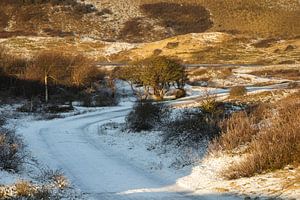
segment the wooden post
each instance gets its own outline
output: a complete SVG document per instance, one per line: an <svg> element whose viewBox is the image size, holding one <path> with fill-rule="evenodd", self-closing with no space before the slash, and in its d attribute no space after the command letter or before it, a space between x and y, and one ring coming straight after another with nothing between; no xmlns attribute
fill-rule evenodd
<svg viewBox="0 0 300 200"><path fill-rule="evenodd" d="M45 75L44 79L45 89L45 102L48 103L48 75Z"/></svg>

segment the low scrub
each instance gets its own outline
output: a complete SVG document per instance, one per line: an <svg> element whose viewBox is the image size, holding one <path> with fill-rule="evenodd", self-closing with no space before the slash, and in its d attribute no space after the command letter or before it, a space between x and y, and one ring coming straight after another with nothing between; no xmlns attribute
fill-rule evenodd
<svg viewBox="0 0 300 200"><path fill-rule="evenodd" d="M257 126L253 126L254 122L254 120L253 116L249 116L246 112L242 111L242 112L233 113L233 115L228 119L223 122L222 132L221 136L210 145L210 150L217 150L232 151L237 148L250 142L256 134L257 130Z"/></svg>
<svg viewBox="0 0 300 200"><path fill-rule="evenodd" d="M247 90L246 87L242 86L234 86L236 87L232 87L230 90L230 97L239 97L243 96L247 94Z"/></svg>
<svg viewBox="0 0 300 200"><path fill-rule="evenodd" d="M133 109L126 118L126 128L130 131L135 132L148 131L153 129L157 127L162 124L164 120L168 117L169 113L169 111L168 107L162 104L157 104L150 102L138 102L134 107Z"/></svg>
<svg viewBox="0 0 300 200"><path fill-rule="evenodd" d="M286 79L295 80L299 80L300 74L300 70L298 69L279 69L277 70L265 70L253 71L251 74L253 75L265 77L273 77Z"/></svg>
<svg viewBox="0 0 300 200"><path fill-rule="evenodd" d="M239 152L244 154L243 159L239 162L232 165L222 172L223 176L229 179L233 179L243 177L248 177L265 172L283 168L287 165L299 165L300 161L300 106L300 102L299 93L271 105L258 107L254 112L249 114L245 113L239 113L235 114L225 122L225 128L219 138L214 141L211 150L217 147L217 151L222 151L235 152L232 150L244 150Z"/></svg>
<svg viewBox="0 0 300 200"><path fill-rule="evenodd" d="M42 169L40 173L37 177L34 177L34 181L21 180L12 185L8 186L0 186L0 199L7 200L17 200L21 199L32 200L47 200L70 199L82 199L82 195L73 190L70 186L69 182L66 178L60 171L56 170L46 170Z"/></svg>
<svg viewBox="0 0 300 200"><path fill-rule="evenodd" d="M0 128L0 169L2 169L10 171L19 171L27 156L25 149L25 146L21 138L13 132L13 131L2 128Z"/></svg>
<svg viewBox="0 0 300 200"><path fill-rule="evenodd" d="M202 141L209 140L218 136L221 130L219 124L220 119L222 114L221 113L217 114L217 112L211 112L207 110L203 109L199 109L195 110L185 110L180 114L173 120L167 123L164 127L164 143L172 143L178 146L189 146L197 148L197 146L202 144Z"/></svg>

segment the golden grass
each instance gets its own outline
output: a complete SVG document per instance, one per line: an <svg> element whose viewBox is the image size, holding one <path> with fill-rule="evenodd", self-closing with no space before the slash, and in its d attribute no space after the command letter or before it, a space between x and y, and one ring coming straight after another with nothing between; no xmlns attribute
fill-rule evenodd
<svg viewBox="0 0 300 200"><path fill-rule="evenodd" d="M268 107L262 107L255 112L249 115L242 113L235 114L227 121L224 123L226 128L220 137L214 141L211 147L211 150L223 150L231 152L235 149L241 148L244 144L248 147L244 157L239 163L235 163L223 171L222 174L225 178L234 179L241 177L248 177L265 172L283 168L287 165L292 164L299 167L300 161L300 97L299 92Z"/></svg>

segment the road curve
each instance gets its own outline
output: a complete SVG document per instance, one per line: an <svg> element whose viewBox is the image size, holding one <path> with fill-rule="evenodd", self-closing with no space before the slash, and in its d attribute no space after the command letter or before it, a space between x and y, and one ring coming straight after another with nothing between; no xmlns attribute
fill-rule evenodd
<svg viewBox="0 0 300 200"><path fill-rule="evenodd" d="M86 131L88 127L96 123L98 124L110 122L123 117L129 112L130 108L119 107L117 108L99 111L92 113L44 122L34 122L29 124L28 128L22 130L25 138L35 156L42 162L50 166L48 167L62 169L74 185L87 195L88 199L105 200L163 200L168 199L173 200L224 199L232 199L232 197L221 197L217 195L193 195L188 191L179 187L173 182L164 179L139 167L117 154L104 148L101 143L92 139Z"/></svg>

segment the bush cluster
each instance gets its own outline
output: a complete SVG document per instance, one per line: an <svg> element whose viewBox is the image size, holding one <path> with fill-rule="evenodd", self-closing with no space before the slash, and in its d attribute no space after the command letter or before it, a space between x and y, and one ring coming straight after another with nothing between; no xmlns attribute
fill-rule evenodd
<svg viewBox="0 0 300 200"><path fill-rule="evenodd" d="M279 102L269 105L265 105L259 106L248 113L243 112L234 114L232 117L224 121L224 127L221 136L213 142L210 149L213 151L222 151L233 152L237 150L243 149L242 153L248 152L247 153L242 161L234 164L223 171L224 177L231 179L242 177L247 177L255 175L257 173L262 173L266 171L280 169L290 164L299 165L300 161L300 131L300 102L299 93Z"/></svg>
<svg viewBox="0 0 300 200"><path fill-rule="evenodd" d="M24 161L27 156L27 154L25 150L25 146L21 138L12 131L7 129L1 128L0 129L0 169L11 171L19 171Z"/></svg>
<svg viewBox="0 0 300 200"><path fill-rule="evenodd" d="M197 148L201 143L201 141L210 140L215 137L219 135L220 131L220 128L218 124L219 120L217 116L213 115L213 114L200 109L192 111L184 111L173 120L167 123L164 128L164 143L171 143L175 144L179 146L189 146Z"/></svg>
<svg viewBox="0 0 300 200"><path fill-rule="evenodd" d="M69 188L69 183L65 176L59 171L47 170L42 170L41 174L35 179L40 183L38 184L23 180L18 181L14 185L10 186L4 186L0 187L0 199L7 200L19 199L34 200L41 200L41 199L45 200L60 199L80 199L80 196L76 194L71 194Z"/></svg>
<svg viewBox="0 0 300 200"><path fill-rule="evenodd" d="M247 90L245 86L235 86L231 88L230 91L230 97L239 97L243 96L247 94Z"/></svg>
<svg viewBox="0 0 300 200"><path fill-rule="evenodd" d="M90 104L95 104L96 106L111 105L116 103L114 96L114 82L105 79L105 72L99 70L94 66L92 61L81 55L65 54L61 52L51 52L47 51L41 52L33 58L29 60L22 58L15 57L7 53L6 49L0 46L0 81L1 97L12 96L24 97L30 99L30 103L24 106L24 110L30 110L30 112L38 109L34 102L42 103L37 101L32 101L32 99L43 99L47 96L45 91L48 91L48 96L51 103L58 104L65 103L66 101L81 100L85 101L81 97L89 98L93 100ZM99 91L99 86L101 86L101 91Z"/></svg>
<svg viewBox="0 0 300 200"><path fill-rule="evenodd" d="M149 131L155 128L160 126L169 115L170 113L168 106L166 106L162 104L158 104L150 102L146 101L148 102L139 102L135 105L133 109L128 115L126 118L126 128L131 131L134 132Z"/></svg>

